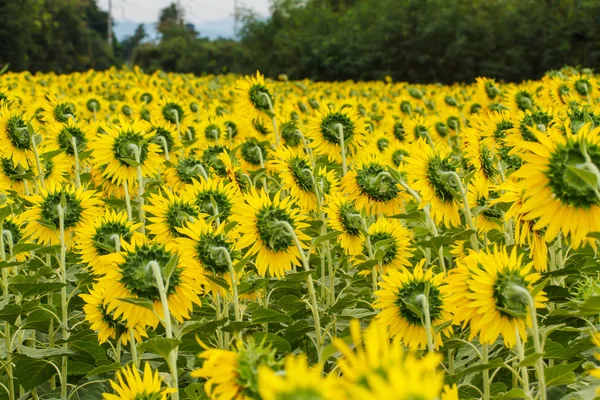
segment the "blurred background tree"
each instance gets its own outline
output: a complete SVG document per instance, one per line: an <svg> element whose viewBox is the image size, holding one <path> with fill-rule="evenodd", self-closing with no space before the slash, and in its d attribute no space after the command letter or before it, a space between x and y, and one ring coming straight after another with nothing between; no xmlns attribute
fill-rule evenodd
<svg viewBox="0 0 600 400"><path fill-rule="evenodd" d="M186 23L182 12L174 3L162 10L158 18L159 39L147 42L143 26L139 26L134 35L109 48L106 44L107 15L97 8L95 0L4 0L0 5L0 65L9 62L12 70L71 72L91 68L102 69L123 63L138 65L147 71L161 70L178 72L207 73L250 73L259 70L272 78L285 73L290 79L339 80L373 80L390 76L395 80L438 82L470 81L479 76L489 76L509 81L538 78L547 71L567 65L593 67L600 65L600 0L272 0L271 14L267 19L245 10L239 13L239 33L237 39L208 40Z"/></svg>

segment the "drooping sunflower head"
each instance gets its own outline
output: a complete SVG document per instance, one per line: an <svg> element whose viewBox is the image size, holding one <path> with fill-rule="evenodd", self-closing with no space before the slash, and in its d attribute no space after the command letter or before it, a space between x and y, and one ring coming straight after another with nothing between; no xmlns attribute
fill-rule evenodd
<svg viewBox="0 0 600 400"><path fill-rule="evenodd" d="M476 227L480 234L484 234L494 229L502 230L503 219L503 214L497 205L491 203L499 197L499 193L495 190L490 190L487 182L478 176L470 181L467 197L471 209L479 210L475 213L476 223Z"/></svg>
<svg viewBox="0 0 600 400"><path fill-rule="evenodd" d="M494 79L478 77L476 78L478 95L483 96L490 101L494 101L500 98L502 94L501 90L497 84Z"/></svg>
<svg viewBox="0 0 600 400"><path fill-rule="evenodd" d="M172 152L174 148L179 146L177 134L176 126L168 122L163 122L161 123L149 124L147 129L153 136L151 142L156 144L162 148L164 152Z"/></svg>
<svg viewBox="0 0 600 400"><path fill-rule="evenodd" d="M88 131L85 125L75 122L70 117L65 124L55 123L49 124L54 127L54 131L55 136L54 138L57 148L62 150L68 157L73 157L76 149L78 154L86 151L89 140Z"/></svg>
<svg viewBox="0 0 600 400"><path fill-rule="evenodd" d="M39 195L30 196L29 201L34 205L23 213L24 220L28 221L25 231L28 237L46 245L55 245L60 244L60 230L61 222L64 226L65 238L65 244L70 248L72 244L71 233L82 226L90 224L93 219L102 215L101 203L94 191L88 191L83 188L76 189L69 184L61 185L54 183L48 183L46 189L41 189Z"/></svg>
<svg viewBox="0 0 600 400"><path fill-rule="evenodd" d="M385 214L390 215L401 213L404 209L403 197L404 193L399 184L390 173L381 155L377 154L373 154L356 163L355 168L346 175L342 180L342 191L356 201L356 205L358 209L364 209L369 213L373 215Z"/></svg>
<svg viewBox="0 0 600 400"><path fill-rule="evenodd" d="M222 162L224 167L225 167L227 179L233 184L237 194L247 193L252 185L252 183L249 176L244 173L238 163L237 159L232 159L227 152L224 152L219 155L218 159Z"/></svg>
<svg viewBox="0 0 600 400"><path fill-rule="evenodd" d="M466 156L468 165L475 169L477 177L488 184L493 184L499 176L499 172L497 167L496 152L499 147L495 142L493 147L489 147L489 142L482 141L480 134L480 130L475 128L468 128L465 132L464 141L464 155Z"/></svg>
<svg viewBox="0 0 600 400"><path fill-rule="evenodd" d="M129 221L126 212L117 213L112 210L106 210L104 215L96 218L88 224L80 226L76 232L76 247L81 257L82 262L86 264L94 271L97 266L106 262L104 256L120 251L121 244L121 240L130 241L135 232L141 225Z"/></svg>
<svg viewBox="0 0 600 400"><path fill-rule="evenodd" d="M204 387L206 395L212 399L219 399L226 396L233 399L248 400L259 398L259 386L257 370L261 366L278 370L281 364L275 360L275 351L251 339L244 343L238 342L235 350L231 351L210 348L200 341L200 345L205 349L199 356L204 362L201 368L194 371L190 374L194 377L207 379Z"/></svg>
<svg viewBox="0 0 600 400"><path fill-rule="evenodd" d="M194 180L199 180L204 179L203 175L207 173L207 169L193 153L187 156L178 157L176 162L169 168L165 171L164 175L167 185L176 192L178 192L187 185L192 184Z"/></svg>
<svg viewBox="0 0 600 400"><path fill-rule="evenodd" d="M313 210L317 206L316 187L316 177L311 165L309 158L301 152L288 147L283 147L277 151L275 158L269 163L272 170L279 173L284 188L288 189L301 207L306 210Z"/></svg>
<svg viewBox="0 0 600 400"><path fill-rule="evenodd" d="M374 320L362 335L359 321L352 320L350 326L351 335L355 346L352 348L341 339L334 339L334 344L342 355L337 364L342 374L342 379L350 384L346 386L348 394L350 399L372 399L385 398L386 394L394 393L394 398L409 399L414 398L435 400L443 388L443 374L436 371L436 367L440 360L440 355L431 353L420 359L413 353L405 351L400 340L390 338L390 333L386 325L378 320Z"/></svg>
<svg viewBox="0 0 600 400"><path fill-rule="evenodd" d="M114 313L107 310L105 291L110 282L107 280L100 280L91 287L88 294L81 294L80 296L85 302L83 309L86 321L90 324L90 328L97 332L99 344L101 344L109 340L119 340L126 346L130 339L130 334L129 329L133 329L133 334L136 341L140 342L143 338L148 336L143 326L136 326L132 328L127 328L122 320L114 317Z"/></svg>
<svg viewBox="0 0 600 400"><path fill-rule="evenodd" d="M236 82L236 95L235 100L240 110L248 113L255 118L259 118L264 115L268 115L273 112L273 108L275 105L275 97L268 87L263 76L257 71L255 76L249 76Z"/></svg>
<svg viewBox="0 0 600 400"><path fill-rule="evenodd" d="M148 219L151 223L146 227L150 234L155 235L156 240L163 243L168 243L181 235L177 229L184 227L187 222L195 220L200 217L199 209L196 205L193 197L184 192L178 195L173 194L169 190L165 189L162 193L154 194L150 196L149 200L150 204L146 206L146 211L151 215Z"/></svg>
<svg viewBox="0 0 600 400"><path fill-rule="evenodd" d="M0 147L0 155L12 161L15 167L20 166L25 168L29 165L34 162L33 143L34 138L28 128L27 122L25 120L22 111L15 109L10 109L3 105L0 109L0 139L4 145Z"/></svg>
<svg viewBox="0 0 600 400"><path fill-rule="evenodd" d="M76 119L76 105L71 99L61 96L48 95L46 98L46 103L44 106L44 120L47 122L54 121L63 124L67 123L68 119Z"/></svg>
<svg viewBox="0 0 600 400"><path fill-rule="evenodd" d="M167 388L162 386L162 380L157 371L152 372L150 365L147 361L144 368L143 378L139 373L136 367L126 367L121 371L117 373L117 382L110 380L110 384L115 394L103 393L103 400L167 400L169 394L174 393L176 389Z"/></svg>
<svg viewBox="0 0 600 400"><path fill-rule="evenodd" d="M32 167L19 165L15 166L11 158L0 157L0 187L4 191L12 190L13 191L20 195L26 194L27 176L32 176L34 173Z"/></svg>
<svg viewBox="0 0 600 400"><path fill-rule="evenodd" d="M204 148L201 155L200 159L202 166L210 168L206 172L208 175L210 171L214 171L218 176L223 178L227 176L227 173L225 165L221 159L220 156L225 153L228 153L229 149L225 146L221 145L212 145Z"/></svg>
<svg viewBox="0 0 600 400"><path fill-rule="evenodd" d="M259 389L262 400L329 400L340 399L341 382L334 374L330 374L325 377L321 374L322 367L319 365L310 368L305 355L290 356L285 359L283 371L278 372L266 366L261 366L258 371Z"/></svg>
<svg viewBox="0 0 600 400"><path fill-rule="evenodd" d="M525 111L521 111L516 114L514 123L515 127L510 130L508 135L505 140L506 144L512 147L514 153L520 154L522 150L522 142L537 142L536 133L537 132L544 134L556 123L556 117L554 111L551 109L544 109L539 107L535 107Z"/></svg>
<svg viewBox="0 0 600 400"><path fill-rule="evenodd" d="M532 298L533 303L536 308L543 307L543 302L547 300L543 291L533 293L533 284L540 279L540 275L532 271L533 263L523 264L523 255L518 255L515 247L510 253L504 248L494 248L478 252L471 251L468 257L463 258L464 267L459 267L457 274L463 270L465 286L455 286L450 279L445 289L453 299L449 301L457 305L457 299L464 299L463 306L473 311L469 315L469 323L472 338L478 335L481 343L494 343L501 334L506 346L511 348L516 344L517 332L524 341L526 337L525 326L530 326L531 322L528 297ZM456 308L457 313L462 312Z"/></svg>
<svg viewBox="0 0 600 400"><path fill-rule="evenodd" d="M360 123L359 115L355 109L349 106L343 106L339 108L329 108L317 110L315 116L310 119L307 137L312 140L310 145L317 155L327 156L330 161L340 163L342 160L341 152L343 143L345 151L347 157L358 154L358 150L365 145L365 134Z"/></svg>
<svg viewBox="0 0 600 400"><path fill-rule="evenodd" d="M122 318L129 327L138 325L156 327L159 322L157 315L162 318L164 314L156 274L159 272L167 290L167 297L171 316L180 322L189 318L194 304L200 305L199 295L202 291L201 287L205 280L201 269L193 264L184 264L174 245L167 246L149 241L145 237L133 236L130 243L123 241L121 252L107 256L112 262L112 266L103 269L104 278L112 282L106 292L108 311L114 312L115 318ZM153 310L120 300L124 298L135 298L150 301L153 305Z"/></svg>
<svg viewBox="0 0 600 400"><path fill-rule="evenodd" d="M560 231L569 238L573 247L578 248L583 242L595 243L587 237L588 233L600 231L600 178L597 171L600 166L600 128L591 129L589 125L580 129L576 134L566 137L557 129L551 129L548 135L535 135L539 143L527 143L528 152L522 156L527 163L514 173L515 177L520 178L524 189L524 203L521 210L526 220L536 220L534 229L539 230L546 227L546 241L552 241Z"/></svg>
<svg viewBox="0 0 600 400"><path fill-rule="evenodd" d="M511 112L524 111L532 109L535 105L535 94L532 88L528 85L514 85L511 87L507 88L504 94L504 100L506 104L509 108Z"/></svg>
<svg viewBox="0 0 600 400"><path fill-rule="evenodd" d="M293 208L290 196L282 200L280 192L276 194L273 200L263 191L259 193L253 190L242 199L237 199L234 205L231 220L237 222L241 238L237 243L237 249L242 250L250 246L248 253L257 255L255 263L260 275L264 276L268 271L271 276L282 277L284 273L292 268L292 264L299 265L300 254L294 240L292 230L301 243L309 239L301 230L308 226L304 221L305 217L300 215L298 208Z"/></svg>
<svg viewBox="0 0 600 400"><path fill-rule="evenodd" d="M362 226L362 218L360 212L356 209L354 201L339 193L335 193L326 197L325 208L325 212L328 218L328 222L332 229L343 233L339 237L340 244L346 254L355 256L362 253L362 236L361 232Z"/></svg>
<svg viewBox="0 0 600 400"><path fill-rule="evenodd" d="M410 231L406 228L398 220L381 217L373 224L368 229L371 248L375 248L379 247L384 252L380 264L382 274L391 269L400 269L410 265L408 259L412 254L412 250L410 242L412 235ZM363 238L362 249L363 256L369 256L369 252L367 238Z"/></svg>
<svg viewBox="0 0 600 400"><path fill-rule="evenodd" d="M199 212L206 215L207 220L216 224L226 223L232 212L232 208L235 202L236 193L234 185L230 183L226 184L223 179L216 178L212 179L199 181L194 180L193 183L185 188L186 196L193 201Z"/></svg>
<svg viewBox="0 0 600 400"><path fill-rule="evenodd" d="M99 136L92 145L96 164L105 166L103 175L110 178L120 185L125 181L132 182L137 179L137 163L141 164L141 169L143 176L150 176L156 174L163 159L158 155L161 151L160 145L150 142L155 135L145 130L145 123L141 121L130 122L120 117L120 125L101 126L106 133Z"/></svg>
<svg viewBox="0 0 600 400"><path fill-rule="evenodd" d="M456 173L456 164L446 148L439 146L432 148L426 144L424 140L420 139L410 148L410 155L407 159L407 168L410 172L409 176L412 182L412 188L420 192L421 198L420 209L431 203L431 214L434 220L438 223L443 221L445 226L456 226L460 224L459 205L459 195L452 183L452 173Z"/></svg>
<svg viewBox="0 0 600 400"><path fill-rule="evenodd" d="M425 305L427 304L432 328L431 334L434 339L434 346L439 347L442 343L441 332L434 333L435 327L452 320L452 316L446 305L442 286L445 276L441 274L434 275L432 268L425 271L423 269L424 259L410 273L407 269L397 270L389 270L379 285L382 289L374 293L377 299L373 306L382 310L377 318L389 326L391 335L399 338L407 347L415 349L424 349L427 343L427 335L424 316ZM444 329L445 333L451 332L451 329ZM421 314L416 313L415 310L422 310Z"/></svg>
<svg viewBox="0 0 600 400"><path fill-rule="evenodd" d="M25 234L24 229L24 223L23 214L9 216L0 223L0 228L4 237L4 254L10 256L12 253L12 247L24 238ZM16 261L23 261L29 257L29 253L18 253L15 258Z"/></svg>
<svg viewBox="0 0 600 400"><path fill-rule="evenodd" d="M187 123L186 119L187 115L186 108L183 102L178 99L170 97L164 97L158 102L156 111L159 116L161 121L174 125L180 132L185 132L187 129Z"/></svg>

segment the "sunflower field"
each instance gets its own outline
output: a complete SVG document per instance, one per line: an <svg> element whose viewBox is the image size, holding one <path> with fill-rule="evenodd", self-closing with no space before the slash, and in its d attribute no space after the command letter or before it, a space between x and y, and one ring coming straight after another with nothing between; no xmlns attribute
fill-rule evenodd
<svg viewBox="0 0 600 400"><path fill-rule="evenodd" d="M395 82L323 82L267 80L262 76L197 76L115 69L66 75L17 73L0 74L0 399L260 399L264 400L593 399L600 390L600 333L600 263L596 253L600 234L600 79L587 70L568 68L548 73L540 80L511 85L480 77L474 84L424 85Z"/></svg>

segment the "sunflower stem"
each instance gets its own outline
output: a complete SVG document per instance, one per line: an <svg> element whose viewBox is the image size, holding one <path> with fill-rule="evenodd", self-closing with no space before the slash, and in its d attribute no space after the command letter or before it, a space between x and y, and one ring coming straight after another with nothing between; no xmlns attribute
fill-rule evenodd
<svg viewBox="0 0 600 400"><path fill-rule="evenodd" d="M439 171L440 175L448 177L454 181L458 188L462 198L463 208L465 214L465 218L470 229L474 231L470 238L471 244L474 250L479 251L479 243L477 237L477 230L473 216L470 209L468 200L467 195L467 189L456 172L450 171Z"/></svg>
<svg viewBox="0 0 600 400"><path fill-rule="evenodd" d="M296 129L296 133L300 136L306 153L309 157L310 158L313 169L315 168L316 164L314 157L314 155L309 146L303 133L298 129Z"/></svg>
<svg viewBox="0 0 600 400"><path fill-rule="evenodd" d="M75 169L74 173L75 177L75 184L76 188L81 188L80 168L78 150L77 145L77 141L76 137L73 136L71 139L72 149L73 147L74 159L74 163L75 163L74 167Z"/></svg>
<svg viewBox="0 0 600 400"><path fill-rule="evenodd" d="M347 173L346 151L346 148L344 134L344 128L342 124L336 124L336 125L338 132L338 138L340 142L340 149L342 161L342 177L344 177Z"/></svg>
<svg viewBox="0 0 600 400"><path fill-rule="evenodd" d="M321 356L321 348L323 344L321 334L320 317L316 298L316 294L312 277L312 273L307 276L307 283L313 316L315 323L315 330L318 359L320 362ZM303 267L306 272L311 272L308 258L302 247L302 245L293 228L287 221L277 221L281 226L285 227L289 234L292 238L297 248L302 261Z"/></svg>
<svg viewBox="0 0 600 400"><path fill-rule="evenodd" d="M490 387L491 385L489 373L489 369L482 370L483 384L483 400L490 400ZM483 364L487 364L489 360L489 344L482 344L482 355L481 359Z"/></svg>
<svg viewBox="0 0 600 400"><path fill-rule="evenodd" d="M123 184L124 197L126 206L126 210L128 218L128 221L133 221L132 210L131 201L128 187L128 183L127 179L126 179Z"/></svg>
<svg viewBox="0 0 600 400"><path fill-rule="evenodd" d="M436 225L431 216L430 210L430 206L428 203L423 209L426 217L426 221L429 228L433 232L434 237L438 237L439 235ZM407 192L412 195L419 204L421 203L421 199L418 193L411 188L407 183L400 179L399 181L400 185L404 187ZM445 273L446 269L445 260L443 252L443 246L440 246L438 250L438 255L440 266Z"/></svg>
<svg viewBox="0 0 600 400"><path fill-rule="evenodd" d="M169 153L168 144L165 137L160 135L155 137L161 144L163 148L165 156L165 160L168 161L170 161L170 157Z"/></svg>
<svg viewBox="0 0 600 400"><path fill-rule="evenodd" d="M535 352L538 354L543 354L543 349L541 344L535 302L529 290L519 285L512 285L511 287L514 292L522 296L527 302L528 307L532 324L532 333ZM535 367L539 385L538 392L539 398L542 400L547 400L546 386L544 368L545 368L542 355L536 360Z"/></svg>
<svg viewBox="0 0 600 400"><path fill-rule="evenodd" d="M145 232L145 221L144 198L144 184L142 171L141 164L141 159L140 148L135 144L128 144L128 149L134 152L135 160L138 164L136 168L138 183L138 187L139 217L141 225L140 226L140 232L144 234Z"/></svg>
<svg viewBox="0 0 600 400"><path fill-rule="evenodd" d="M256 150L259 157L260 164L262 169L265 169L265 165L264 160L262 149L257 145L255 145L254 149ZM267 194L269 193L267 182L266 178L263 176L262 180L264 189Z"/></svg>
<svg viewBox="0 0 600 400"><path fill-rule="evenodd" d="M269 94L261 92L258 93L266 100L268 104L269 110L272 115L271 119L274 131L276 142L275 144L277 148L278 147L280 142L279 131L278 133L276 118L271 99Z"/></svg>
<svg viewBox="0 0 600 400"><path fill-rule="evenodd" d="M192 171L193 174L200 174L207 182L208 180L208 176L206 171L204 167L200 164L195 164Z"/></svg>
<svg viewBox="0 0 600 400"><path fill-rule="evenodd" d="M242 321L241 317L239 303L236 275L228 248L222 247L213 247L212 250L217 251L224 256L227 263L231 281L232 290L234 307L234 311L235 321Z"/></svg>
<svg viewBox="0 0 600 400"><path fill-rule="evenodd" d="M147 266L152 269L159 293L163 310L163 320L167 339L172 339L173 335L171 318L168 301L167 291L164 283L160 266L155 260L148 262ZM171 378L171 387L177 391L171 395L174 400L179 400L178 387L177 358L178 346L169 353L167 362L169 367Z"/></svg>
<svg viewBox="0 0 600 400"><path fill-rule="evenodd" d="M136 369L139 368L139 360L137 354L136 342L133 328L130 328L129 330L130 350L132 361Z"/></svg>
<svg viewBox="0 0 600 400"><path fill-rule="evenodd" d="M9 400L15 400L15 394L13 374L12 351L12 336L9 322L4 321L4 330L6 358L6 362L5 367L7 375ZM3 293L4 299L7 305L9 303L8 278L8 268L3 268L2 271ZM6 261L5 245L4 240L4 235L5 231L1 230L2 226L0 223L0 230L2 234L0 234L0 261Z"/></svg>
<svg viewBox="0 0 600 400"><path fill-rule="evenodd" d="M32 147L34 154L36 163L36 167L38 172L38 178L42 189L45 189L45 185L44 176L41 166L40 158L39 153L37 147L37 143L36 139L38 136L41 140L41 136L35 135L33 135L32 140Z"/></svg>
<svg viewBox="0 0 600 400"><path fill-rule="evenodd" d="M520 371L522 376L523 389L526 394L529 399L530 397L529 377L528 373L527 366L523 366ZM520 361L523 362L525 359L525 354L523 345L521 341L520 335L518 329L516 329L516 343L517 353Z"/></svg>
<svg viewBox="0 0 600 400"><path fill-rule="evenodd" d="M424 323L427 337L427 345L429 353L434 353L435 349L435 339L432 334L431 320L430 315L429 305L427 296L424 294L420 294L416 296L416 300L422 304L423 314L424 314L423 323Z"/></svg>
<svg viewBox="0 0 600 400"><path fill-rule="evenodd" d="M69 347L67 342L69 337L68 318L67 291L66 286L67 282L66 259L65 226L65 218L63 206L59 204L57 208L59 220L60 256L60 275L61 283L64 285L61 289L61 313L62 338L65 342L63 347L66 351ZM68 356L62 356L61 375L61 399L67 399L68 375Z"/></svg>

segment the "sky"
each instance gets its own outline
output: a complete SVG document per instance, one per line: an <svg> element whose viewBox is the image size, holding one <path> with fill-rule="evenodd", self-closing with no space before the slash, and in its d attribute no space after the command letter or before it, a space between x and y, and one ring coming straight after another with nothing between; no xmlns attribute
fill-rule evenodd
<svg viewBox="0 0 600 400"><path fill-rule="evenodd" d="M231 37L233 33L234 0L179 0L185 11L185 20L194 24L197 31L206 36L213 38L218 36ZM166 7L172 2L178 0L112 0L114 27L115 34L120 40L133 33L138 23L144 23L151 36L155 33L150 24L157 21L160 10ZM250 8L262 15L268 15L269 7L269 0L237 0L240 7ZM104 10L108 10L108 0L97 0L99 7Z"/></svg>

